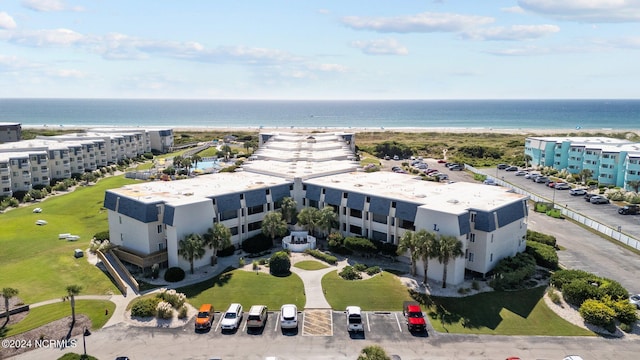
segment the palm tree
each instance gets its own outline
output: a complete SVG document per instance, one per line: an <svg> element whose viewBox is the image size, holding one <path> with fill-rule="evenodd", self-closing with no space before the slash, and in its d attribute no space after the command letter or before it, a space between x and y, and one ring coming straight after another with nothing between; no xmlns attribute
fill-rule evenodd
<svg viewBox="0 0 640 360"><path fill-rule="evenodd" d="M297 214L298 223L304 227L308 231L313 235L314 231L318 225L319 219L319 209L312 207L307 207L302 209L298 215Z"/></svg>
<svg viewBox="0 0 640 360"><path fill-rule="evenodd" d="M194 165L192 166L195 168L197 168L197 164L202 161L202 157L200 155L196 154L195 154L190 157L191 161Z"/></svg>
<svg viewBox="0 0 640 360"><path fill-rule="evenodd" d="M179 247L178 251L178 255L180 255L186 260L190 262L190 269L192 275L194 272L194 260L200 259L204 256L205 252L204 248L205 244L202 238L203 237L198 234L193 233L186 236L185 239L179 241L178 245Z"/></svg>
<svg viewBox="0 0 640 360"><path fill-rule="evenodd" d="M212 261L212 265L216 264L217 258L217 251L231 246L231 233L229 229L225 226L219 223L215 223L213 227L208 229L204 236L203 235L205 245L208 245L210 249L213 249Z"/></svg>
<svg viewBox="0 0 640 360"><path fill-rule="evenodd" d="M591 179L593 175L593 171L589 169L582 169L579 174L581 178L583 183L586 184L588 179Z"/></svg>
<svg viewBox="0 0 640 360"><path fill-rule="evenodd" d="M638 193L640 188L640 181L636 180L630 180L626 182L629 187L633 188L636 193Z"/></svg>
<svg viewBox="0 0 640 360"><path fill-rule="evenodd" d="M429 259L435 257L436 238L434 233L430 233L423 229L422 229L415 233L416 241L416 250L417 256L423 261L424 278L423 282L426 286L427 282L428 264Z"/></svg>
<svg viewBox="0 0 640 360"><path fill-rule="evenodd" d="M329 206L326 206L318 212L318 222L317 226L327 234L329 234L330 230L333 228L337 221L337 217L333 207Z"/></svg>
<svg viewBox="0 0 640 360"><path fill-rule="evenodd" d="M457 237L453 236L442 235L436 240L434 250L434 257L437 257L439 262L444 265L443 272L443 288L446 288L447 269L449 261L452 259L463 256L462 243Z"/></svg>
<svg viewBox="0 0 640 360"><path fill-rule="evenodd" d="M417 247L417 243L416 234L412 231L406 231L399 240L398 247L397 251L398 255L402 255L408 251L411 262L411 275L415 277L416 271L416 263L418 256Z"/></svg>
<svg viewBox="0 0 640 360"><path fill-rule="evenodd" d="M4 297L5 303L5 307L7 315L7 322L8 322L10 318L9 309L9 300L13 297L17 295L18 295L19 291L16 289L7 287L2 289L2 296Z"/></svg>
<svg viewBox="0 0 640 360"><path fill-rule="evenodd" d="M297 204L295 200L290 197L286 197L282 199L281 209L280 210L283 216L283 217L288 224L290 224L296 216L297 210Z"/></svg>
<svg viewBox="0 0 640 360"><path fill-rule="evenodd" d="M183 161L184 159L182 156L178 155L174 157L172 161L173 165L176 169L178 169L182 168Z"/></svg>
<svg viewBox="0 0 640 360"><path fill-rule="evenodd" d="M524 156L525 163L525 167L527 168L529 167L529 163L532 159L532 157L528 154Z"/></svg>
<svg viewBox="0 0 640 360"><path fill-rule="evenodd" d="M270 212L265 215L262 222L262 233L268 236L272 239L272 244L275 240L275 237L284 236L287 231L287 226L286 221L282 218L282 214L279 212L273 211L275 212Z"/></svg>
<svg viewBox="0 0 640 360"><path fill-rule="evenodd" d="M70 302L71 307L72 311L72 325L75 324L76 319L75 316L75 296L79 295L82 289L82 287L78 285L68 285L66 288L67 294L64 298L63 296L63 301L69 300Z"/></svg>

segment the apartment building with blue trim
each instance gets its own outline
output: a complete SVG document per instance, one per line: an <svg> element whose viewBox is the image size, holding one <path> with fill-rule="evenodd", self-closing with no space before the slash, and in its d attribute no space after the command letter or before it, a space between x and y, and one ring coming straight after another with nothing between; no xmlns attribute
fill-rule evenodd
<svg viewBox="0 0 640 360"><path fill-rule="evenodd" d="M610 185L632 190L628 183L630 181L640 181L640 143L635 143L628 140L604 137L530 137L525 140L525 154L531 157L531 166L543 166L561 170L565 169L572 174L578 174L584 169L590 170L592 174L592 179L603 185Z"/></svg>
<svg viewBox="0 0 640 360"><path fill-rule="evenodd" d="M510 192L505 188L474 183L439 183L424 181L416 176L383 171L367 173L359 166L354 151L354 134L334 133L311 134L287 133L260 134L260 148L238 172L203 175L190 179L167 182L158 181L140 183L106 191L104 204L107 209L111 242L119 247L116 253L124 260L141 267L150 266L148 258L163 259L165 265L189 269L189 263L178 255L178 241L192 233L204 234L215 223L220 223L231 229L233 245L238 246L244 240L261 233L262 220L267 213L278 209L283 198L292 197L300 208L332 206L338 215L338 231L347 236L361 236L385 242L396 244L405 232L423 229L436 234L456 236L463 244L464 256L451 261L448 268L448 281L457 285L464 280L465 270L485 275L503 258L524 251L527 225L527 197ZM429 279L442 280L443 266L433 259L429 265ZM194 262L195 267L209 266L212 250L207 249L207 255ZM423 265L420 261L417 266L420 271ZM400 260L409 262L404 255Z"/></svg>

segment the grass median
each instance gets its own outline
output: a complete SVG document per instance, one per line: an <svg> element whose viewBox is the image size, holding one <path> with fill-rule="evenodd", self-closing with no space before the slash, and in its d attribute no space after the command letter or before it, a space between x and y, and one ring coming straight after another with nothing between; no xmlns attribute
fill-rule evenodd
<svg viewBox="0 0 640 360"><path fill-rule="evenodd" d="M328 268L328 267L329 266L324 263L318 261L312 260L302 260L292 265L295 267L304 270L312 271L317 270Z"/></svg>
<svg viewBox="0 0 640 360"><path fill-rule="evenodd" d="M232 303L240 303L247 310L253 305L259 304L264 305L273 310L278 310L281 305L291 303L302 309L306 302L303 282L297 275L292 273L285 277L278 277L262 272L253 272L242 270L234 270L225 272L214 278L192 285L176 289L176 291L184 293L192 306L198 308L205 303L211 303L217 311L224 311Z"/></svg>

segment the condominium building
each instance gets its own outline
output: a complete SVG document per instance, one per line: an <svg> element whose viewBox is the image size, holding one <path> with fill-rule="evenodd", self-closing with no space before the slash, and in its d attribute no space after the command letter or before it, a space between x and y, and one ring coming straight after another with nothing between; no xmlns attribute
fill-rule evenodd
<svg viewBox="0 0 640 360"><path fill-rule="evenodd" d="M158 130L151 131L135 129L102 129L98 131L80 132L54 136L40 136L35 139L0 144L0 197L11 197L15 191L30 191L34 185L49 185L51 180L69 178L74 174L79 174L89 171L93 171L127 158L133 158L145 153L155 151L160 152L169 148L168 144L173 142L172 130ZM158 144L159 148L152 147L153 143Z"/></svg>
<svg viewBox="0 0 640 360"><path fill-rule="evenodd" d="M628 181L640 181L640 143L635 143L628 140L604 137L530 137L525 140L525 156L529 155L531 165L549 167L559 170L565 170L573 174L579 174L583 169L591 170L592 179L597 180L600 184L616 186L631 190Z"/></svg>
<svg viewBox="0 0 640 360"><path fill-rule="evenodd" d="M21 124L19 123L0 122L0 143L15 142L22 140L22 131Z"/></svg>
<svg viewBox="0 0 640 360"><path fill-rule="evenodd" d="M463 243L464 256L451 261L447 267L449 283L458 284L464 280L465 270L486 274L503 258L524 251L527 222L527 197L510 192L505 188L474 183L439 183L424 181L415 176L382 171L370 173L364 172L355 160L354 134L335 133L307 134L272 133L260 135L260 148L238 172L204 175L191 179L168 182L145 182L106 191L104 205L108 210L110 241L119 247L118 254L124 260L142 267L151 266L148 258L163 259L166 265L189 269L190 263L178 254L178 242L191 233L203 234L217 222L231 229L233 245L240 246L242 241L260 233L263 218L270 211L278 209L283 198L292 197L300 208L332 206L338 216L338 231L347 236L361 236L397 245L404 232L424 229L435 234L455 236ZM443 265L433 261L429 264L429 278L442 280ZM212 251L207 248L207 255L194 262L195 268L209 265ZM424 264L417 263L419 270Z"/></svg>

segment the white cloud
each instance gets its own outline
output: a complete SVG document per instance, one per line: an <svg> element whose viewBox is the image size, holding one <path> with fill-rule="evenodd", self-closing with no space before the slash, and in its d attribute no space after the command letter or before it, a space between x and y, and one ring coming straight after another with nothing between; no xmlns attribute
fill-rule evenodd
<svg viewBox="0 0 640 360"><path fill-rule="evenodd" d="M331 72L336 73L344 73L348 71L348 69L346 66L338 64L310 64L306 67L313 70L316 70L327 73Z"/></svg>
<svg viewBox="0 0 640 360"><path fill-rule="evenodd" d="M23 0L22 3L23 6L32 10L42 12L47 12L70 11L83 11L84 9L79 6L69 6L64 2L60 0Z"/></svg>
<svg viewBox="0 0 640 360"><path fill-rule="evenodd" d="M365 17L353 16L343 17L341 20L343 24L354 29L381 32L409 33L416 32L422 33L431 32L457 32L469 28L494 22L494 18L482 16L456 14L450 13L438 13L426 12L421 14L393 17Z"/></svg>
<svg viewBox="0 0 640 360"><path fill-rule="evenodd" d="M409 53L407 48L400 44L396 39L390 38L383 39L369 40L352 41L349 45L355 48L361 49L363 53L370 55L406 55Z"/></svg>
<svg viewBox="0 0 640 360"><path fill-rule="evenodd" d="M54 29L52 30L45 30L29 31L15 32L9 35L7 38L10 42L17 44L36 47L53 46L70 46L74 44L82 42L85 38L85 36L79 33L66 29Z"/></svg>
<svg viewBox="0 0 640 360"><path fill-rule="evenodd" d="M513 6L513 7L502 8L501 11L507 13L514 13L518 14L526 12L521 7L517 6Z"/></svg>
<svg viewBox="0 0 640 360"><path fill-rule="evenodd" d="M556 0L518 0L519 6L526 10L559 19L570 21L604 23L629 22L640 22L640 0L564 0L560 1Z"/></svg>
<svg viewBox="0 0 640 360"><path fill-rule="evenodd" d="M11 16L5 12L0 12L0 28L5 29L12 29L16 28L17 24Z"/></svg>
<svg viewBox="0 0 640 360"><path fill-rule="evenodd" d="M515 25L508 27L503 27L481 28L472 30L462 33L462 37L466 39L479 40L499 40L516 41L537 39L560 31L559 26L546 24L544 25Z"/></svg>
<svg viewBox="0 0 640 360"><path fill-rule="evenodd" d="M83 78L88 77L86 73L79 70L69 69L58 69L56 70L52 70L47 72L47 75L54 77L63 78Z"/></svg>
<svg viewBox="0 0 640 360"><path fill-rule="evenodd" d="M486 52L493 55L504 56L524 56L541 55L545 55L551 53L551 49L547 48L543 48L532 46L528 47L516 48L503 49L499 50L488 51Z"/></svg>

